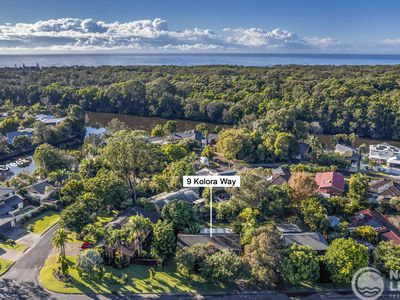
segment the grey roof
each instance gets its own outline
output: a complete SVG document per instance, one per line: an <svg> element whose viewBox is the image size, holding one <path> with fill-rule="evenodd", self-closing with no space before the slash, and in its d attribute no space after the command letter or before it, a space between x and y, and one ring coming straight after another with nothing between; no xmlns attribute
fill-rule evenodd
<svg viewBox="0 0 400 300"><path fill-rule="evenodd" d="M7 143L11 145L13 143L13 139L16 137L21 136L27 136L31 138L33 135L33 131L31 130L24 130L20 131L14 131L7 133Z"/></svg>
<svg viewBox="0 0 400 300"><path fill-rule="evenodd" d="M53 187L54 186L47 181L48 180L45 180L38 182L28 187L27 188L28 191L33 193L40 194L45 194L46 192L46 187L51 186L49 187Z"/></svg>
<svg viewBox="0 0 400 300"><path fill-rule="evenodd" d="M341 151L345 151L345 152L349 151L353 151L355 150L351 147L346 145L339 144L336 144L335 149L336 150Z"/></svg>
<svg viewBox="0 0 400 300"><path fill-rule="evenodd" d="M216 234L211 237L207 234L178 234L177 239L177 245L180 247L184 247L191 246L197 244L212 244L218 249L229 249L235 251L240 251L241 249L240 242L240 238L238 234Z"/></svg>
<svg viewBox="0 0 400 300"><path fill-rule="evenodd" d="M302 232L298 225L294 224L279 223L281 224L276 224L277 229L282 233L289 233Z"/></svg>
<svg viewBox="0 0 400 300"><path fill-rule="evenodd" d="M160 213L162 208L168 203L175 200L181 200L191 204L195 201L199 199L200 199L199 192L198 188L185 188L176 192L168 193L162 193L152 197L148 199L151 202L156 206L156 210Z"/></svg>
<svg viewBox="0 0 400 300"><path fill-rule="evenodd" d="M106 228L121 228L124 224L128 222L129 218L130 217L136 215L140 215L151 220L153 222L151 223L156 223L160 217L159 216L155 211L150 211L142 208L138 206L133 206L135 207L128 207L117 215L117 217L106 225Z"/></svg>
<svg viewBox="0 0 400 300"><path fill-rule="evenodd" d="M52 115L39 114L35 116L35 117L37 121L40 121L45 124L57 124L64 120L66 118L61 118L55 117Z"/></svg>
<svg viewBox="0 0 400 300"><path fill-rule="evenodd" d="M12 207L15 206L16 206L20 203L22 203L24 199L20 196L18 195L14 195L6 199L5 200L5 204Z"/></svg>
<svg viewBox="0 0 400 300"><path fill-rule="evenodd" d="M2 204L1 206L0 204L0 216L8 214L8 212L12 211L15 209L10 206L6 204Z"/></svg>
<svg viewBox="0 0 400 300"><path fill-rule="evenodd" d="M308 246L312 248L313 250L318 251L324 251L328 248L328 244L326 241L319 232L302 232L300 233L283 233L283 237L286 245L287 244L296 243L302 245Z"/></svg>
<svg viewBox="0 0 400 300"><path fill-rule="evenodd" d="M201 142L204 138L201 132L200 132L196 130L192 130L188 131L179 133L174 133L169 136L174 140L190 139L195 140Z"/></svg>
<svg viewBox="0 0 400 300"><path fill-rule="evenodd" d="M0 196L1 198L6 196L11 193L15 192L15 189L7 187L4 187L0 186Z"/></svg>

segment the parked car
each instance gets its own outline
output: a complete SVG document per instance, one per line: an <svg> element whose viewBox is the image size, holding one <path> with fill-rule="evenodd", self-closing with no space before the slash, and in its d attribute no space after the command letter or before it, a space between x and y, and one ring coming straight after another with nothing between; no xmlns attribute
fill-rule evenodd
<svg viewBox="0 0 400 300"><path fill-rule="evenodd" d="M81 246L80 249L83 250L94 248L94 245L88 242L84 242Z"/></svg>

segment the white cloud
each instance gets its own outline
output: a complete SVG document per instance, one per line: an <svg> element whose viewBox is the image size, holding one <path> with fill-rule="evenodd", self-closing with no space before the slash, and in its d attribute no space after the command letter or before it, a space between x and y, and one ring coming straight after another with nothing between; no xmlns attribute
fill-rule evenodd
<svg viewBox="0 0 400 300"><path fill-rule="evenodd" d="M211 30L195 28L180 31L169 29L167 21L159 18L152 20L140 20L123 23L117 22L109 23L91 19L62 18L58 19L42 20L35 23L21 23L0 25L0 51L4 52L21 51L85 51L89 50L96 51L106 51L110 50L129 51L224 51L232 50L243 51L255 51L293 49L324 49L336 46L338 42L329 37L299 38L295 33L279 28L270 31L260 28L228 28L223 30L220 35Z"/></svg>
<svg viewBox="0 0 400 300"><path fill-rule="evenodd" d="M396 39L395 39L387 38L389 39L386 39L382 42L386 45L391 46L399 46L400 44L400 38Z"/></svg>

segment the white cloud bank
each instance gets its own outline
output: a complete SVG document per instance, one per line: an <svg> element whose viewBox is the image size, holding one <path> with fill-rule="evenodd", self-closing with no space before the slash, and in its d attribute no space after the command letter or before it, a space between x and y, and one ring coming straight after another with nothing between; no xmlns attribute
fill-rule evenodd
<svg viewBox="0 0 400 300"><path fill-rule="evenodd" d="M282 29L274 29L270 31L260 28L225 28L220 35L208 29L187 29L182 31L170 30L167 21L159 18L152 20L140 20L123 23L118 22L108 23L91 19L62 18L39 21L35 23L21 23L0 25L0 52L10 53L21 51L57 52L78 51L117 51L122 52L126 51L133 52L170 52L187 51L191 52L246 51L266 51L319 50L334 49L341 44L330 37L312 37L300 38L295 33Z"/></svg>

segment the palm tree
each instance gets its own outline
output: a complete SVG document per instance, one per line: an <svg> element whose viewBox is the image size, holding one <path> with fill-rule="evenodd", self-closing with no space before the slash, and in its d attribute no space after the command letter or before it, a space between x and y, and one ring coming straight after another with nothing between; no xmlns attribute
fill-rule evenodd
<svg viewBox="0 0 400 300"><path fill-rule="evenodd" d="M125 230L127 235L127 240L129 243L133 243L135 248L137 249L139 255L143 254L142 253L142 244L143 240L147 237L148 233L152 230L152 224L150 220L150 219L142 217L143 216L137 215L139 216L132 216L129 221L125 226Z"/></svg>
<svg viewBox="0 0 400 300"><path fill-rule="evenodd" d="M59 228L55 233L52 239L52 243L55 247L60 249L60 253L63 258L65 258L65 244L72 239L69 236L69 231L62 228Z"/></svg>

